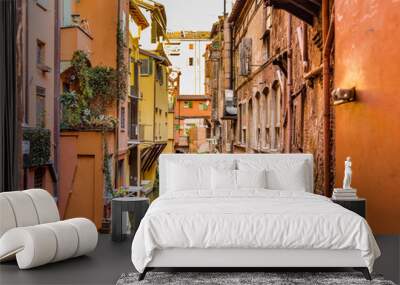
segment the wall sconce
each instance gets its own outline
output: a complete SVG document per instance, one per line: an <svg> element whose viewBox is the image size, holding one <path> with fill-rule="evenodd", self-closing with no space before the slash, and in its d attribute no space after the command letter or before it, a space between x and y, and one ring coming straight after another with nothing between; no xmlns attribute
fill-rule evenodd
<svg viewBox="0 0 400 285"><path fill-rule="evenodd" d="M356 91L355 87L354 87L350 89L344 89L338 88L332 91L333 101L334 99L334 105L338 105L355 101Z"/></svg>

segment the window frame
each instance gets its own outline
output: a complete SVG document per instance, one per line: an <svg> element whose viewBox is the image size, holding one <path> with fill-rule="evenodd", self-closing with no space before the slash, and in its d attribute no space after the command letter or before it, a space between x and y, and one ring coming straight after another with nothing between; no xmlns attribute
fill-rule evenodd
<svg viewBox="0 0 400 285"><path fill-rule="evenodd" d="M36 47L36 64L39 65L45 65L46 57L46 52L45 47L46 49L46 43L42 41L39 39L37 39L36 42L37 42Z"/></svg>
<svg viewBox="0 0 400 285"><path fill-rule="evenodd" d="M140 59L140 75L143 76L151 76L153 72L153 62L151 58L144 58ZM143 72L144 65L145 66L147 66L147 68L146 72Z"/></svg>
<svg viewBox="0 0 400 285"><path fill-rule="evenodd" d="M184 101L183 108L186 109L192 109L193 107L193 101Z"/></svg>

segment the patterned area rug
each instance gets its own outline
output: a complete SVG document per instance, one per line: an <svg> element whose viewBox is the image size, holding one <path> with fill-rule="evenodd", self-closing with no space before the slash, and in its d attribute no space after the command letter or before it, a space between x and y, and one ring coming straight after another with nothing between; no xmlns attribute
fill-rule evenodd
<svg viewBox="0 0 400 285"><path fill-rule="evenodd" d="M178 285L194 284L231 285L261 284L274 285L320 284L326 284L331 285L335 284L346 285L370 284L383 285L396 285L393 282L386 280L381 276L373 275L373 281L366 280L360 272L320 272L316 273L310 272L281 272L277 273L271 272L217 272L213 273L203 272L148 272L144 280L138 282L138 273L133 273L123 274L117 282L117 285L134 285L138 284L143 285L150 284L165 285L163 284Z"/></svg>

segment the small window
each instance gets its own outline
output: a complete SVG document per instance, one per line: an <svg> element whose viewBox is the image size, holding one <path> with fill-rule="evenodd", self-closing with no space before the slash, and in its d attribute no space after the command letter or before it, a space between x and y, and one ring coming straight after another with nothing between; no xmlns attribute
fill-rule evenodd
<svg viewBox="0 0 400 285"><path fill-rule="evenodd" d="M189 49L192 50L194 49L194 44L192 43L189 44Z"/></svg>
<svg viewBox="0 0 400 285"><path fill-rule="evenodd" d="M189 57L189 66L193 66L194 61L193 57Z"/></svg>
<svg viewBox="0 0 400 285"><path fill-rule="evenodd" d="M184 108L187 109L191 109L193 106L193 102L191 101L185 101L184 104Z"/></svg>
<svg viewBox="0 0 400 285"><path fill-rule="evenodd" d="M45 64L45 43L39 40L37 40L37 50L36 63L39 64Z"/></svg>
<svg viewBox="0 0 400 285"><path fill-rule="evenodd" d="M270 34L268 33L267 32L263 39L263 47L264 57L264 61L267 61L270 57Z"/></svg>
<svg viewBox="0 0 400 285"><path fill-rule="evenodd" d="M152 73L152 61L149 59L142 59L141 61L140 70L140 74L146 76L151 75Z"/></svg>
<svg viewBox="0 0 400 285"><path fill-rule="evenodd" d="M45 88L38 86L36 88L36 126L44 128L45 126L45 106L46 90Z"/></svg>
<svg viewBox="0 0 400 285"><path fill-rule="evenodd" d="M157 78L156 78L160 85L163 85L164 79L163 73L163 69L161 65L157 64L156 70L156 74Z"/></svg>
<svg viewBox="0 0 400 285"><path fill-rule="evenodd" d="M121 107L120 124L121 129L125 129L125 107Z"/></svg>
<svg viewBox="0 0 400 285"><path fill-rule="evenodd" d="M200 103L199 105L199 109L200 111L204 111L208 110L208 105L205 103Z"/></svg>

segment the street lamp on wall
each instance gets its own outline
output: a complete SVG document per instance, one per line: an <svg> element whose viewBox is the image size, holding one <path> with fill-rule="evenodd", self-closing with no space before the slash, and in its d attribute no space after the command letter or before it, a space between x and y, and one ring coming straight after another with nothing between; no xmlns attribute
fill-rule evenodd
<svg viewBox="0 0 400 285"><path fill-rule="evenodd" d="M356 91L355 87L354 87L350 89L346 89L338 88L333 90L332 93L334 104L334 105L338 105L355 101L356 97Z"/></svg>

